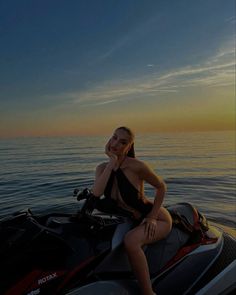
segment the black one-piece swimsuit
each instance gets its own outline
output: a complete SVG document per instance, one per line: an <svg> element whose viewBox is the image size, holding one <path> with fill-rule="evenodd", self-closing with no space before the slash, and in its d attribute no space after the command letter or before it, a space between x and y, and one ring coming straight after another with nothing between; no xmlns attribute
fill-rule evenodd
<svg viewBox="0 0 236 295"><path fill-rule="evenodd" d="M150 201L145 203L143 199L139 197L139 191L134 186L128 179L120 167L116 171L112 170L111 174L108 181L104 192L104 196L107 198L111 198L111 193L114 180L116 178L120 194L124 202L130 207L136 210L141 213L142 218L146 216L152 209L153 205Z"/></svg>

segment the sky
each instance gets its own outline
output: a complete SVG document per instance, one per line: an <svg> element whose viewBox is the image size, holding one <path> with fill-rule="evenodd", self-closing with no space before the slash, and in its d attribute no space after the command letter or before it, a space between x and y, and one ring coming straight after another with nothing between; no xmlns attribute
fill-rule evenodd
<svg viewBox="0 0 236 295"><path fill-rule="evenodd" d="M235 130L235 29L236 21L234 0L94 0L0 0L0 137L84 135L104 134L123 124L138 132L172 132L222 130Z"/></svg>

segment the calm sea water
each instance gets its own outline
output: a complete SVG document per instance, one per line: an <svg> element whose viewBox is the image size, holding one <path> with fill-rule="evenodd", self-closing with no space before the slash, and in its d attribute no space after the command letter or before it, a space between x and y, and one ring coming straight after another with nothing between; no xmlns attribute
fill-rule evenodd
<svg viewBox="0 0 236 295"><path fill-rule="evenodd" d="M104 149L107 137L88 137L22 138L0 140L0 216L4 216L10 213L30 207L36 213L55 211L76 211L79 205L72 196L74 188L80 188L91 187L93 183L95 167L99 163L106 160ZM189 202L193 204L210 218L224 224L235 228L236 206L236 179L235 132L224 132L180 133L176 134L170 133L163 134L141 135L136 137L136 156L145 161L160 175L166 180L168 191L164 205L168 205L178 202ZM154 191L150 186L145 185L146 195L152 198Z"/></svg>

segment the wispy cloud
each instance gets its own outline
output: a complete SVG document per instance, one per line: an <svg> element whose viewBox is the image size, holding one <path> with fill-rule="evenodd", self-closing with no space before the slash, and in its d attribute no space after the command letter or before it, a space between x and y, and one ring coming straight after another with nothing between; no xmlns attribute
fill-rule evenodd
<svg viewBox="0 0 236 295"><path fill-rule="evenodd" d="M186 88L201 87L224 87L234 85L235 77L235 61L234 46L233 42L228 42L225 46L221 47L216 54L201 64L187 66L175 69L164 73L156 72L151 75L143 76L136 79L110 81L86 91L80 92L73 92L61 94L61 97L65 98L67 104L70 103L85 107L102 106L110 104L118 103L124 100L131 100L138 98L159 97L169 93L174 93L182 91Z"/></svg>
<svg viewBox="0 0 236 295"><path fill-rule="evenodd" d="M236 16L234 15L230 17L225 20L227 22L232 23L230 24L235 24L236 22Z"/></svg>
<svg viewBox="0 0 236 295"><path fill-rule="evenodd" d="M128 29L123 35L119 36L115 42L109 45L108 46L107 50L101 54L95 59L97 60L92 63L100 62L109 58L116 54L118 50L123 49L127 46L134 42L137 42L137 40L140 40L142 36L144 36L149 32L151 28L156 25L156 26L161 25L161 16L160 16L156 14L155 15L149 18L144 18L143 21L140 21L133 26L126 28ZM149 65L146 66L155 66L151 64Z"/></svg>
<svg viewBox="0 0 236 295"><path fill-rule="evenodd" d="M100 61L104 60L110 57L118 50L127 44L132 38L130 33L127 34L123 36L105 52L98 56L97 60Z"/></svg>

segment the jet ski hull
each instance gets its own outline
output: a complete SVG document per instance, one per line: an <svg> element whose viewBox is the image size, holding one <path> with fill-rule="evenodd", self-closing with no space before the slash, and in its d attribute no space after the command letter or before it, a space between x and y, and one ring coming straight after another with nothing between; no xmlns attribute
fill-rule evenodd
<svg viewBox="0 0 236 295"><path fill-rule="evenodd" d="M39 216L35 216L29 211L16 213L9 217L0 220L0 235L1 239L0 248L1 270L0 293L6 295L64 294L76 295L95 294L138 294L138 286L131 269L122 243L125 232L123 228L130 229L131 222L127 223L127 217L121 216L121 212L111 213L103 213L94 211L97 201L87 189L85 192L77 196L78 200L86 199L82 208L74 214L65 214L53 213ZM236 247L236 241L233 237L213 225L208 226L206 219L191 204L180 203L168 208L177 221L166 239L148 246L144 249L149 266L153 287L157 294L173 294L178 295L201 293L197 295L210 294L211 290L220 290L224 292L235 289L235 281L231 275L235 271ZM115 235L122 227L122 235ZM215 295L222 293L211 293Z"/></svg>

